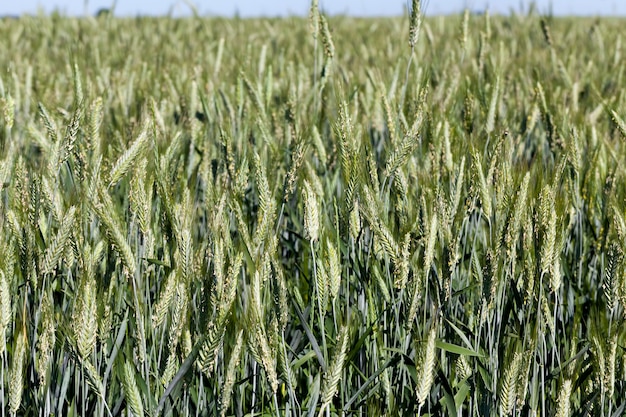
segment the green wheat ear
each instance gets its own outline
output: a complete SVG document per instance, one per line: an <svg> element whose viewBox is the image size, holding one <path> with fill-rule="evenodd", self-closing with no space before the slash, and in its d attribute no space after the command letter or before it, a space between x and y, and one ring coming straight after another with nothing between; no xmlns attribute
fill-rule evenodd
<svg viewBox="0 0 626 417"><path fill-rule="evenodd" d="M480 156L475 150L472 154L473 159L472 159L474 174L477 180L479 191L478 189L480 203L481 203L483 212L486 218L489 219L491 218L492 208L492 202L491 193L488 186L486 177L485 177L482 166L482 161Z"/></svg>
<svg viewBox="0 0 626 417"><path fill-rule="evenodd" d="M96 346L97 332L98 328L97 317L96 282L94 276L85 276L81 278L76 297L72 318L74 333L74 338L76 342L78 353L83 360L87 361Z"/></svg>
<svg viewBox="0 0 626 417"><path fill-rule="evenodd" d="M563 382L559 391L557 406L557 408L555 416L560 417L565 417L571 415L570 408L570 398L572 390L572 382L569 378L563 381Z"/></svg>
<svg viewBox="0 0 626 417"><path fill-rule="evenodd" d="M153 309L152 322L153 328L158 328L163 324L174 299L178 285L178 275L174 270L165 278L165 282L163 286L158 300Z"/></svg>
<svg viewBox="0 0 626 417"><path fill-rule="evenodd" d="M76 207L72 206L68 210L62 217L61 225L56 235L52 240L50 244L47 248L44 257L44 261L41 269L42 269L43 274L51 274L56 268L67 246L70 242L70 236L74 229L74 225L76 218Z"/></svg>
<svg viewBox="0 0 626 417"><path fill-rule="evenodd" d="M626 124L623 120L618 114L615 110L611 109L610 111L609 109L610 115L613 121L617 126L619 131L623 138L626 138Z"/></svg>
<svg viewBox="0 0 626 417"><path fill-rule="evenodd" d="M211 377L216 365L216 361L221 350L226 328L226 322L210 323L205 331L206 333L206 338L199 351L197 363L199 369L209 378Z"/></svg>
<svg viewBox="0 0 626 417"><path fill-rule="evenodd" d="M229 406L233 391L233 387L236 381L236 374L240 363L242 350L244 343L244 333L242 329L238 331L235 344L231 352L224 380L221 398L220 399L220 413L221 417L225 417Z"/></svg>
<svg viewBox="0 0 626 417"><path fill-rule="evenodd" d="M58 140L58 130L57 126L55 122L50 115L44 104L40 102L38 104L39 112L40 116L43 120L48 136L52 143L56 143Z"/></svg>
<svg viewBox="0 0 626 417"><path fill-rule="evenodd" d="M12 129L15 119L15 102L12 96L9 94L6 98L2 99L2 108L5 124L8 129Z"/></svg>
<svg viewBox="0 0 626 417"><path fill-rule="evenodd" d="M412 0L411 3L410 15L409 36L409 47L414 48L417 43L419 35L421 25L422 21L421 8L421 0Z"/></svg>
<svg viewBox="0 0 626 417"><path fill-rule="evenodd" d="M259 207L258 220L258 224L253 239L253 243L258 249L267 238L269 233L273 225L275 213L275 207L264 165L261 162L260 156L255 152L253 159L255 167L255 180L258 190Z"/></svg>
<svg viewBox="0 0 626 417"><path fill-rule="evenodd" d="M319 16L319 25L321 33L322 44L324 48L324 54L326 58L324 63L323 76L321 81L323 86L328 78L335 54L335 48L334 44L326 17L320 13Z"/></svg>
<svg viewBox="0 0 626 417"><path fill-rule="evenodd" d="M349 330L346 324L344 325L339 332L334 354L333 359L325 375L322 387L321 396L320 400L322 404L318 416L322 416L325 410L329 407L334 397L337 393L342 374L347 353L349 338Z"/></svg>
<svg viewBox="0 0 626 417"><path fill-rule="evenodd" d="M56 337L56 329L53 305L49 294L46 290L42 298L41 305L41 320L42 318L41 331L39 334L39 342L37 346L38 355L37 358L36 369L39 376L39 382L40 386L45 387L48 385L49 369L50 362L53 356L53 351ZM3 297L0 293L0 299ZM1 282L0 284L0 292L1 290Z"/></svg>
<svg viewBox="0 0 626 417"><path fill-rule="evenodd" d="M140 134L130 146L118 159L111 170L109 177L109 183L108 187L110 188L118 183L131 169L131 168L144 152L147 150L150 143L148 133L149 124L146 122Z"/></svg>
<svg viewBox="0 0 626 417"><path fill-rule="evenodd" d="M432 326L428 333L426 341L419 349L420 355L417 362L419 369L417 380L416 392L418 403L421 408L425 403L429 396L434 380L434 375L436 356L437 326Z"/></svg>
<svg viewBox="0 0 626 417"><path fill-rule="evenodd" d="M620 248L617 243L612 243L609 247L607 255L607 266L606 266L604 278L602 286L604 295L606 299L608 310L612 313L617 301L618 287L617 271L619 270L621 265L623 256Z"/></svg>
<svg viewBox="0 0 626 417"><path fill-rule="evenodd" d="M499 411L501 416L508 415L512 413L517 401L517 383L519 379L519 375L521 368L523 356L520 352L515 352L513 359L510 364L506 368L506 370L502 379L499 395L500 404Z"/></svg>
<svg viewBox="0 0 626 417"><path fill-rule="evenodd" d="M327 246L327 257L329 288L331 300L334 302L338 296L341 284L341 277L342 273L341 268L341 264L338 252L334 245L330 239L326 240Z"/></svg>
<svg viewBox="0 0 626 417"><path fill-rule="evenodd" d="M135 417L140 417L144 416L144 408L140 392L136 380L136 373L135 366L130 362L126 361L123 367L122 384L128 407L130 412Z"/></svg>
<svg viewBox="0 0 626 417"><path fill-rule="evenodd" d="M308 181L305 179L303 190L304 212L304 232L306 238L312 242L316 242L319 237L319 231L320 227L319 222L319 210L317 197Z"/></svg>
<svg viewBox="0 0 626 417"><path fill-rule="evenodd" d="M19 331L16 338L16 344L11 365L9 377L9 388L8 392L9 400L9 412L11 416L16 416L22 402L25 373L27 346L27 337L24 329Z"/></svg>
<svg viewBox="0 0 626 417"><path fill-rule="evenodd" d="M0 270L0 346L0 354L4 354L6 347L6 332L13 319L12 315L11 294L9 284L4 272Z"/></svg>
<svg viewBox="0 0 626 417"><path fill-rule="evenodd" d="M182 338L182 333L187 322L188 296L188 292L185 282L179 282L176 291L176 301L173 312L169 329L168 348L169 354L167 358L165 369L161 378L162 385L166 386L170 383L178 368L177 353L179 342Z"/></svg>

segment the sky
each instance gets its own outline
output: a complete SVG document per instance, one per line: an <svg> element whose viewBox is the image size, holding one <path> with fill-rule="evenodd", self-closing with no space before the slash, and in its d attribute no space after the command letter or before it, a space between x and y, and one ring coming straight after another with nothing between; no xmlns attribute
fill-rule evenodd
<svg viewBox="0 0 626 417"><path fill-rule="evenodd" d="M310 0L117 0L115 8L116 14L125 16L146 15L164 15L170 12L178 16L191 14L191 9L189 5L193 4L201 15L211 15L232 16L236 13L243 17L268 16L306 15L310 4ZM93 14L101 8L111 7L114 0L0 0L0 15L18 15L26 13L34 14L41 10L47 13L57 10L66 15L76 15ZM601 15L608 16L617 15L626 16L626 0L539 0L535 2L539 11L543 13L551 12L556 15ZM458 13L467 8L472 11L483 11L487 9L493 14L505 14L513 10L517 12L527 11L531 2L526 0L422 0L426 6L426 13L430 15ZM386 16L402 14L408 0L318 0L322 9L329 14L347 14L357 16Z"/></svg>

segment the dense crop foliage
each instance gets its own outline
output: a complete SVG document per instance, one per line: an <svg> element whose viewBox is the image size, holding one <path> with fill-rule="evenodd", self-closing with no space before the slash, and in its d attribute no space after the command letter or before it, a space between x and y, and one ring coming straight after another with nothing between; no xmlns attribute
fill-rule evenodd
<svg viewBox="0 0 626 417"><path fill-rule="evenodd" d="M537 15L504 17L470 16L365 20L323 17L313 6L310 19L260 20L35 17L0 20L0 399L1 415L58 416L228 415L317 416L352 415L622 415L626 402L626 274L622 258L626 247L625 136L626 101L619 20L545 19Z"/></svg>

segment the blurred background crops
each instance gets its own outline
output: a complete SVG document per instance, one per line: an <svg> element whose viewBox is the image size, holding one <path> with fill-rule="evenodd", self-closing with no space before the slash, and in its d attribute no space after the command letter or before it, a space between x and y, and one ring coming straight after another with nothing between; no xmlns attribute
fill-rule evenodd
<svg viewBox="0 0 626 417"><path fill-rule="evenodd" d="M626 276L622 257L626 246L624 69L619 20L555 19L534 14L499 17L469 15L422 19L417 8L405 19L324 18L313 1L310 19L259 20L187 18L68 18L57 15L0 20L0 405L3 415L45 416L244 415L297 416L374 415L581 415L621 416L626 404Z"/></svg>

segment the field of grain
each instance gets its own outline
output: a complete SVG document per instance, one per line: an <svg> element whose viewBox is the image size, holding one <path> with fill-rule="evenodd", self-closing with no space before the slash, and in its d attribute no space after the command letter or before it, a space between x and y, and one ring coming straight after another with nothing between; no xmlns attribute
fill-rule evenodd
<svg viewBox="0 0 626 417"><path fill-rule="evenodd" d="M269 19L64 17L57 14L0 20L0 416L386 416L419 415L476 416L623 416L626 404L626 273L623 255L626 250L626 102L620 19L559 19L536 14L503 16L473 15L422 18L417 8L405 18L367 19L323 16L313 0L310 18Z"/></svg>

